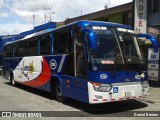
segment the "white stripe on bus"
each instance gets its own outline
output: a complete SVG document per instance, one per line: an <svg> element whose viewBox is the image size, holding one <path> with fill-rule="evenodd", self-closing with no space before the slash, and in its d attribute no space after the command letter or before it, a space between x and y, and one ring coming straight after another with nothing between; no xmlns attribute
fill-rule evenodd
<svg viewBox="0 0 160 120"><path fill-rule="evenodd" d="M59 67L57 72L60 72L62 70L62 66L64 63L64 61L66 56L67 55L63 54Z"/></svg>

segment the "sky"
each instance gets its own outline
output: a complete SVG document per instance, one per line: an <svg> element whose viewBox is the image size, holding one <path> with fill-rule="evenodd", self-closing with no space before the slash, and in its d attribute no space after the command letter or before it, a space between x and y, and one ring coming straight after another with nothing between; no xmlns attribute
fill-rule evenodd
<svg viewBox="0 0 160 120"><path fill-rule="evenodd" d="M104 9L105 4L107 4L109 8L126 3L133 1L131 0L110 0L110 3L109 0L0 0L0 35L6 35L17 34L28 30L33 29L34 26L37 26L49 21L58 22L64 21L67 18L71 18L80 16L81 14L83 15L102 10ZM35 19L33 23L33 18ZM45 14L46 16L46 21L45 18Z"/></svg>

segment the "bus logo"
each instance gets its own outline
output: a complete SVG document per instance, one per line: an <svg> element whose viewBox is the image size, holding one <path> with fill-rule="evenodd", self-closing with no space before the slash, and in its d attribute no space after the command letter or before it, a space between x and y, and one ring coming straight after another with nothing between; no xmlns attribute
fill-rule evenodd
<svg viewBox="0 0 160 120"><path fill-rule="evenodd" d="M56 69L57 65L57 63L53 58L50 62L50 68L52 69Z"/></svg>
<svg viewBox="0 0 160 120"><path fill-rule="evenodd" d="M100 77L102 79L107 79L109 77L105 74L101 74Z"/></svg>

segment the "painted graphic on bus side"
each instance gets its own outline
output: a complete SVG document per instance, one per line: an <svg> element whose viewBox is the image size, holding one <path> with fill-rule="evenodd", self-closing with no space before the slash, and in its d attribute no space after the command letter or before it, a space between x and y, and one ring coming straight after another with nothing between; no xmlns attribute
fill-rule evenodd
<svg viewBox="0 0 160 120"><path fill-rule="evenodd" d="M41 86L45 84L49 81L51 76L50 67L44 57L40 56L41 57L24 57L17 66L14 71L16 73L15 75L15 79L16 81L26 85L32 86L33 87L37 87Z"/></svg>

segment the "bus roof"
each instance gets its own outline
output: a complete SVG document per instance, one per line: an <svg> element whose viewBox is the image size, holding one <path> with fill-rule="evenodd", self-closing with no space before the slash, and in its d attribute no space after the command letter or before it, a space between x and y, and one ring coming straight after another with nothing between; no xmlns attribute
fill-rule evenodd
<svg viewBox="0 0 160 120"><path fill-rule="evenodd" d="M117 27L129 29L132 29L132 27L128 25L126 25L115 23L109 22L95 21L84 20L75 22L77 24L81 27L91 26L89 25L94 26L104 26L113 27Z"/></svg>
<svg viewBox="0 0 160 120"><path fill-rule="evenodd" d="M14 41L6 43L7 44L13 43L14 42L18 42L18 41L27 39L41 35L46 34L44 33L49 33L54 31L62 29L73 25L77 25L82 28L89 26L100 26L113 27L117 27L129 29L132 29L132 27L128 25L125 25L116 23L108 22L96 21L84 20L80 20L82 21L77 21L75 22L61 27L52 29L48 29L38 32L28 35L23 38L16 41Z"/></svg>
<svg viewBox="0 0 160 120"><path fill-rule="evenodd" d="M64 26L57 28L53 29L53 31L59 30L64 28L67 27L74 25L77 25L82 28L89 26L99 26L114 27L118 27L128 29L133 29L131 26L122 24L109 22L98 21L84 20L80 20L82 21L77 21Z"/></svg>

